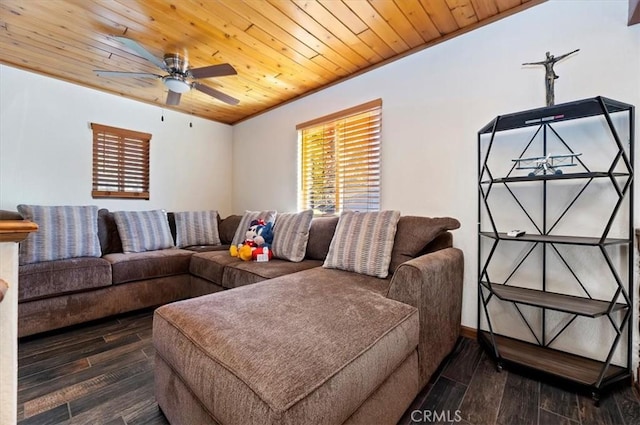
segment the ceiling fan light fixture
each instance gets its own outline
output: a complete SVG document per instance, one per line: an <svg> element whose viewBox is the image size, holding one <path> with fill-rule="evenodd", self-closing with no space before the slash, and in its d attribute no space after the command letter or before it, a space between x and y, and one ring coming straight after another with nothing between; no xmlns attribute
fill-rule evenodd
<svg viewBox="0 0 640 425"><path fill-rule="evenodd" d="M174 76L168 75L170 76L163 77L163 81L166 87L170 90L177 93L181 94L187 92L191 89L191 85L183 79L178 78Z"/></svg>

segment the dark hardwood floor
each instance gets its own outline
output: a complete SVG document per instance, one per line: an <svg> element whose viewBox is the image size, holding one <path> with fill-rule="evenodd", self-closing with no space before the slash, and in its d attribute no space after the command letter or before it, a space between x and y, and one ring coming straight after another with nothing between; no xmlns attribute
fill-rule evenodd
<svg viewBox="0 0 640 425"><path fill-rule="evenodd" d="M153 367L154 351L151 340L152 310L148 310L19 341L18 424L103 424L107 425L168 424L155 402L153 384ZM475 340L463 339L458 349L441 367L439 372L407 411L400 424L453 423L480 425L589 425L593 424L640 425L640 403L631 388L624 388L603 399L599 408L590 399L507 371L497 373L493 362L484 355Z"/></svg>

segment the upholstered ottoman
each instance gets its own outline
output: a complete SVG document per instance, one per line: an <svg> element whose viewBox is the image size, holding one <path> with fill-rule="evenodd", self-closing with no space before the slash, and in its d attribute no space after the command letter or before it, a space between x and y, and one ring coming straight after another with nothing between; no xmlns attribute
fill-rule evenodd
<svg viewBox="0 0 640 425"><path fill-rule="evenodd" d="M163 412L173 425L206 424L340 424L344 423L379 424L396 423L418 393L418 311L411 306L391 300L378 293L333 277L332 271L318 268L227 291L166 305L155 311L152 337L156 351L155 370L156 398Z"/></svg>

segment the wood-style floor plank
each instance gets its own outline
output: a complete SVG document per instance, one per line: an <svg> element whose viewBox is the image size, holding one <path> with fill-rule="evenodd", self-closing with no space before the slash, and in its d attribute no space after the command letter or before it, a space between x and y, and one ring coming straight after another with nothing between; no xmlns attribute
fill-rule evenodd
<svg viewBox="0 0 640 425"><path fill-rule="evenodd" d="M108 402L120 395L128 393L153 383L153 376L151 372L152 365L148 363L142 367L138 373L129 375L125 378L95 390L81 397L76 398L68 402L72 416L76 416L92 409L97 405L100 405Z"/></svg>
<svg viewBox="0 0 640 425"><path fill-rule="evenodd" d="M148 362L148 359L141 351L126 354L120 357L80 371L61 376L52 380L44 381L37 385L35 385L18 392L18 402L23 403L41 397L45 395L88 380L104 374L119 370L123 368L138 364Z"/></svg>
<svg viewBox="0 0 640 425"><path fill-rule="evenodd" d="M30 362L31 358L27 358L19 361L18 374L21 377L36 373L87 357L140 340L135 334L107 343L102 338L90 340L91 342L78 345L75 343L69 351L52 350L51 352L41 353L37 355L37 361Z"/></svg>
<svg viewBox="0 0 640 425"><path fill-rule="evenodd" d="M44 382L50 382L58 378L84 370L92 366L87 358L83 358L72 362L44 370L42 372L36 373L23 377L19 380L18 391L22 392L29 388L30 388L40 385Z"/></svg>
<svg viewBox="0 0 640 425"><path fill-rule="evenodd" d="M63 404L46 411L34 416L32 416L24 420L20 421L20 425L59 425L67 421L70 417L68 407L66 404Z"/></svg>
<svg viewBox="0 0 640 425"><path fill-rule="evenodd" d="M626 387L615 393L614 396L625 424L629 425L640 424L640 403L638 403L638 398L633 388L629 387Z"/></svg>
<svg viewBox="0 0 640 425"><path fill-rule="evenodd" d="M461 418L459 408L467 389L467 386L442 376L440 376L434 384L421 408L423 414L417 416L422 420L411 423L424 423L443 424L455 422Z"/></svg>
<svg viewBox="0 0 640 425"><path fill-rule="evenodd" d="M572 420L568 418L546 410L541 408L539 410L539 416L538 425L579 425L579 422Z"/></svg>
<svg viewBox="0 0 640 425"><path fill-rule="evenodd" d="M43 412L61 404L70 402L87 395L92 395L99 392L104 388L125 379L130 376L139 374L145 372L150 372L151 367L146 359L144 360L91 378L46 394L40 397L24 402L24 416L27 417Z"/></svg>
<svg viewBox="0 0 640 425"><path fill-rule="evenodd" d="M472 377L479 363L482 353L481 349L476 342L467 338L462 339L455 355L447 365L442 374L443 376L460 383L464 385L469 385Z"/></svg>
<svg viewBox="0 0 640 425"><path fill-rule="evenodd" d="M69 421L69 425L91 425L99 423L106 420L112 420L121 417L127 422L126 418L132 415L136 412L153 406L157 408L154 396L153 386L144 386L132 392L120 395L105 403L99 405L77 416L72 416Z"/></svg>
<svg viewBox="0 0 640 425"><path fill-rule="evenodd" d="M543 382L540 386L540 408L545 409L545 410L570 419L574 421L580 421L579 416L578 399L575 393L563 390L554 386Z"/></svg>
<svg viewBox="0 0 640 425"><path fill-rule="evenodd" d="M500 403L503 397L504 389L508 375L506 372L498 373L494 362L489 358L483 354L474 375L471 380L466 394L460 408L462 414L462 418L473 424L495 424L498 414Z"/></svg>
<svg viewBox="0 0 640 425"><path fill-rule="evenodd" d="M614 397L606 397L600 401L600 407L596 406L590 397L582 396L578 396L580 424L585 425L625 425Z"/></svg>
<svg viewBox="0 0 640 425"><path fill-rule="evenodd" d="M538 421L539 391L539 382L515 374L509 373L504 388L504 395L501 402L497 421L497 425L508 425L512 424L529 425L537 425Z"/></svg>
<svg viewBox="0 0 640 425"><path fill-rule="evenodd" d="M18 409L18 425L44 424L67 425L77 424L124 425L169 425L155 402L153 382L153 365L155 353L152 343L152 310L146 310L43 335L25 338L19 344L21 374L19 378ZM453 419L459 425L496 425L504 423L542 425L635 425L640 423L640 404L631 387L624 388L603 399L599 408L595 407L591 399L505 371L497 372L493 361L484 355L476 341L463 339L454 353L444 361L425 388L416 398L398 424L407 425L412 423L411 416L422 418L429 414L433 421L416 423L436 423L441 419ZM457 422L456 409L462 418Z"/></svg>
<svg viewBox="0 0 640 425"><path fill-rule="evenodd" d="M43 334L26 337L21 339L19 344L18 355L19 359L44 351L49 351L61 346L77 343L81 343L97 337L101 337L112 332L124 330L130 328L140 328L136 321L142 318L136 315L135 320L122 321L119 319L105 319L99 320L85 324L77 325L64 329L48 332Z"/></svg>

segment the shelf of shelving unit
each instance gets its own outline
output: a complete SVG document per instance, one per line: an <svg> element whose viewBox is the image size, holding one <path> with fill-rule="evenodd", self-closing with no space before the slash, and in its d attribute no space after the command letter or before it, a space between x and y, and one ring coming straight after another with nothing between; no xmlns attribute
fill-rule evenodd
<svg viewBox="0 0 640 425"><path fill-rule="evenodd" d="M613 113L627 111L632 105L610 99L602 96L594 97L556 105L549 107L544 107L508 114L500 115L483 127L478 134L485 134L520 128L583 118L594 116L603 115L605 110L609 113Z"/></svg>
<svg viewBox="0 0 640 425"><path fill-rule="evenodd" d="M493 232L480 232L481 236L499 240L525 242L548 243L575 245L584 245L589 246L629 244L633 240L618 238L606 238L604 239L597 237L565 236L561 235L549 235L527 234L517 237L508 236L506 232L498 232L497 234Z"/></svg>
<svg viewBox="0 0 640 425"><path fill-rule="evenodd" d="M618 172L614 173L602 172L585 172L581 173L546 174L531 176L518 176L499 178L494 179L490 181L483 181L482 184L491 183L509 183L522 182L543 181L541 180L549 181L558 180L581 179L606 178L629 177L629 173L624 173Z"/></svg>
<svg viewBox="0 0 640 425"><path fill-rule="evenodd" d="M512 338L494 334L499 360L510 362L563 379L573 381L589 387L596 387L601 373L606 364L603 362L530 343ZM624 379L628 372L626 368L609 364L603 376L603 381L609 381L619 378ZM481 343L487 348L492 349L491 336L487 331L480 331L478 335Z"/></svg>
<svg viewBox="0 0 640 425"><path fill-rule="evenodd" d="M595 318L606 314L609 310L614 311L622 310L629 307L625 304L619 303L612 304L610 301L598 300L550 292L495 283L489 285L485 282L482 283L486 287L500 299L506 301L538 307Z"/></svg>
<svg viewBox="0 0 640 425"><path fill-rule="evenodd" d="M597 402L600 393L614 384L631 380L632 345L633 265L633 208L634 106L600 96L567 103L497 116L478 131L479 201L478 210L478 341L498 363L533 371L574 385L577 390L588 390ZM592 171L580 160L583 171L562 173L545 173L537 175L511 175L515 168L504 176L497 176L491 172L488 160L497 133L505 131L537 126L536 135L540 134L543 157L548 154L547 139L548 133L557 136L571 153L575 152L554 128L556 123L601 116L610 131L611 139L617 151L606 171ZM552 235L547 223L547 189L555 181L563 181L565 185L580 180L589 184L592 179L607 179L615 181L611 188L601 186L601 190L614 190L618 198L601 236ZM547 285L548 274L547 261L548 252L560 252L546 248L557 244L574 246L578 248L598 247L609 270L602 278L602 285L612 285L612 300L593 299L584 287L585 297L549 291ZM607 317L616 332L605 362L550 348L550 344L561 336L572 320L549 340L547 333L547 309L592 319ZM540 290L514 285L509 279L501 284L490 278L490 264L501 257L495 254L504 248L502 242L530 243L531 248L516 267L520 267L534 249L541 249L541 280L527 284ZM537 344L492 333L496 326L487 305L493 302L532 306L541 310L541 322L532 324L520 313L521 317L535 337ZM501 188L509 191L528 218L533 221L532 216L542 217L541 223L533 223L539 232L512 237L499 230L500 223L495 221L489 199L493 192ZM540 185L542 196L537 216L528 212L511 189L510 184L528 182ZM629 234L614 238L608 236L613 222L624 200L629 222ZM616 125L609 115L617 113L627 113L629 138L628 144L619 137ZM613 365L611 360L625 334L627 347L626 366ZM483 257L483 240L492 239L489 254ZM561 220L582 194L581 190L561 215ZM578 278L571 265L563 257L563 262L577 280ZM610 246L626 248L609 252L604 248ZM488 143L484 156L482 145L483 139ZM481 318L485 320L489 330L483 330ZM489 220L483 224L483 210ZM570 124L580 126L580 120ZM534 140L533 136L525 152ZM487 225L494 231L486 231ZM621 320L614 319L615 313ZM619 272L626 267L626 273Z"/></svg>

